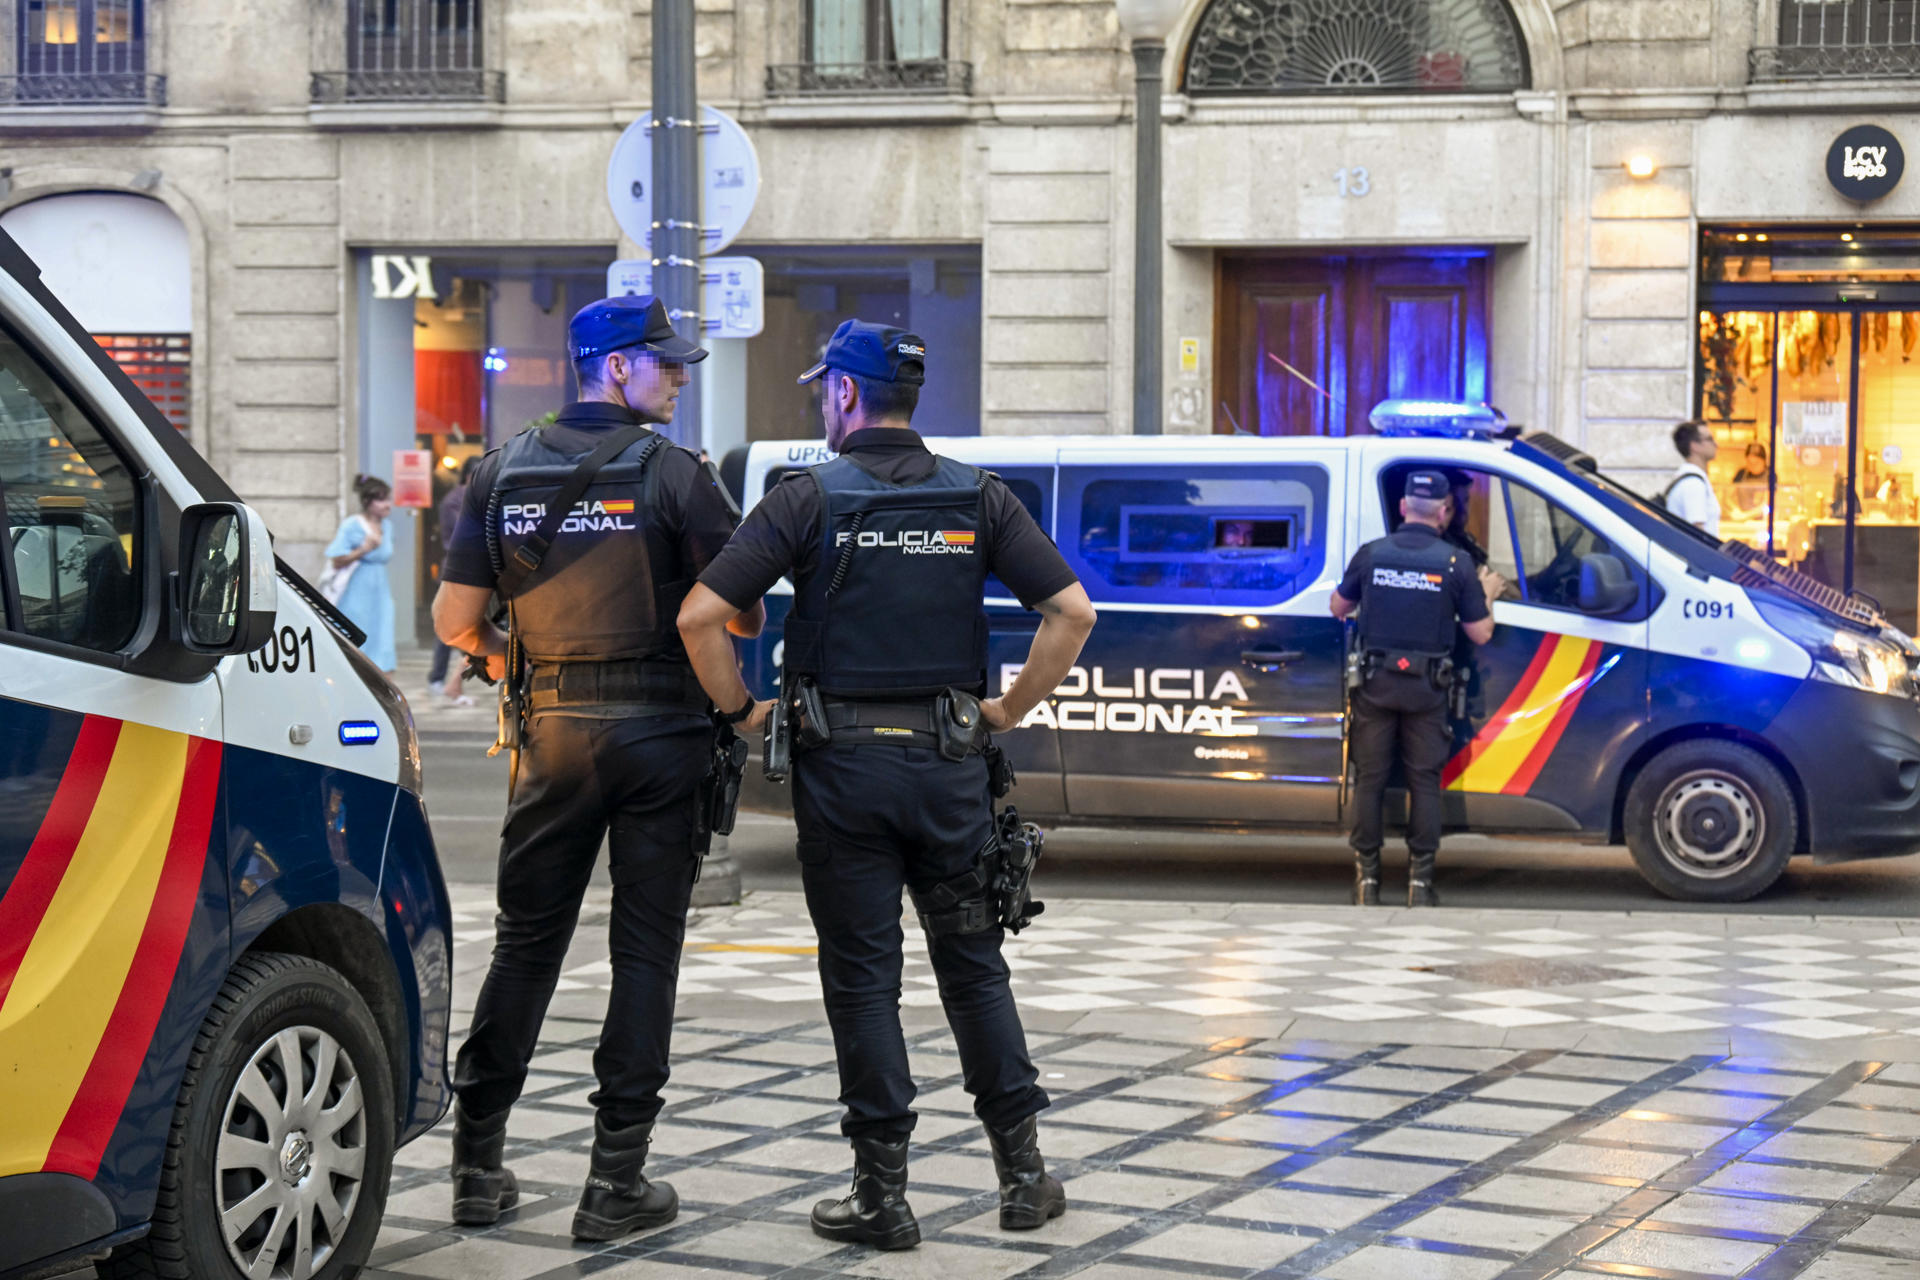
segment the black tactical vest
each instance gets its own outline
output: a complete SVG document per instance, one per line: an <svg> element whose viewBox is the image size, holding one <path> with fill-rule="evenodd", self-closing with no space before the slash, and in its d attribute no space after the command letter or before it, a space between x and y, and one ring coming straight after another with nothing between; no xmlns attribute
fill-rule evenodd
<svg viewBox="0 0 1920 1280"><path fill-rule="evenodd" d="M794 605L785 626L784 670L813 677L825 693L848 698L923 697L953 686L978 691L985 683L987 623L983 602L988 553L981 495L987 474L963 463L941 458L933 474L916 484L896 485L873 476L850 457L841 457L808 471L822 496L821 551L814 571L797 583Z"/></svg>
<svg viewBox="0 0 1920 1280"><path fill-rule="evenodd" d="M687 660L676 625L679 608L692 586L692 578L679 556L676 541L659 525L654 491L661 453L671 447L650 434L604 465L557 533L542 564L512 594L513 621L527 656L536 663L626 659ZM542 429L523 432L504 444L488 507L488 538L497 571L537 529L546 506L584 457L551 448Z"/></svg>
<svg viewBox="0 0 1920 1280"><path fill-rule="evenodd" d="M1450 655L1456 635L1456 601L1449 585L1462 552L1435 533L1402 532L1371 542L1369 579L1363 584L1364 606L1360 615L1361 642L1366 651L1429 656Z"/></svg>

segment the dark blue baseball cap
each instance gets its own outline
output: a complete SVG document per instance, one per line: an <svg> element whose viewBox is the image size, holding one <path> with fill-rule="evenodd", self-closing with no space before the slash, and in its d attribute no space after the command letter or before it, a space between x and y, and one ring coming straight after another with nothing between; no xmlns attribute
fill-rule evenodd
<svg viewBox="0 0 1920 1280"><path fill-rule="evenodd" d="M638 346L658 358L691 364L704 359L709 352L675 332L663 302L653 295L633 295L603 298L580 309L569 322L569 349L574 362Z"/></svg>
<svg viewBox="0 0 1920 1280"><path fill-rule="evenodd" d="M836 329L820 361L796 380L802 385L822 377L830 368L863 378L916 385L924 385L926 349L924 342L919 336L901 329L848 319Z"/></svg>
<svg viewBox="0 0 1920 1280"><path fill-rule="evenodd" d="M1451 496L1452 486L1448 477L1442 470L1422 469L1408 475L1405 486L1405 496L1422 499L1443 499Z"/></svg>

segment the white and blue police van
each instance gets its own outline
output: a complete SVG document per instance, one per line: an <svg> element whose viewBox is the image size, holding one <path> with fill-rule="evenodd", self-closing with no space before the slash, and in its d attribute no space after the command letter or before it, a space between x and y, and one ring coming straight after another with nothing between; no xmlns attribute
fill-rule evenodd
<svg viewBox="0 0 1920 1280"><path fill-rule="evenodd" d="M1463 655L1469 694L1443 780L1452 829L1556 834L1627 845L1645 878L1670 897L1709 901L1742 901L1769 887L1798 853L1822 863L1920 852L1920 651L1865 599L1845 596L1738 543L1717 541L1603 475L1591 457L1551 435L1510 433L1489 409L1443 403L1391 402L1375 412L1378 434L1354 437L934 437L931 449L998 473L1054 539L1098 607L1101 619L1071 676L1002 741L1019 772L1019 808L1057 821L1335 827L1345 822L1345 628L1329 616L1329 596L1357 547L1394 529L1407 475L1417 468L1443 468L1467 499L1465 529L1507 585L1493 605L1493 642ZM1022 662L1038 619L989 580L990 687L1004 691ZM831 456L817 441L751 445L740 487L747 507L785 477ZM791 594L773 595L763 639L742 646L750 684L767 696L778 678L780 624Z"/></svg>
<svg viewBox="0 0 1920 1280"><path fill-rule="evenodd" d="M50 294L31 260L0 231L0 499L6 515L0 586L0 1280L95 1259L102 1277L327 1280L359 1273L379 1231L394 1148L431 1128L449 1106L450 907L422 802L419 750L405 701L356 646L362 636L274 553L269 531Z"/></svg>

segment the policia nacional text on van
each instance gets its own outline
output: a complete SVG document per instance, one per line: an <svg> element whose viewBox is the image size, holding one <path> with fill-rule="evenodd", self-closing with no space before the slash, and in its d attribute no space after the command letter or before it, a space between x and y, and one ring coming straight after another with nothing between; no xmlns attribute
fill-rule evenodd
<svg viewBox="0 0 1920 1280"><path fill-rule="evenodd" d="M900 902L903 884L914 897L976 1112L986 1127L1000 1184L1002 1229L1034 1228L1065 1210L1064 1189L1045 1170L1037 1142L1037 1113L1049 1104L1026 1047L1001 950L1004 931L1038 910L1005 874L1037 856L1037 834L993 814L992 799L1012 783L986 730L1011 729L1068 674L1095 622L1089 598L1048 537L998 477L929 452L908 423L925 377L927 354L919 337L894 329L848 320L801 383L820 379L828 445L841 456L787 480L761 502L690 594L679 619L689 654L710 696L729 707L749 698L723 628L790 572L797 590L786 628L780 705L793 737L794 803L804 890L818 936L823 994L834 1037L855 1171L851 1195L813 1208L815 1233L892 1250L916 1245L920 1231L904 1194L914 1091L898 1015L902 968ZM989 571L1042 618L1024 669L1002 697L985 701L987 642L984 584ZM786 736L770 738L769 757L776 761ZM774 704L761 703L748 723L758 725Z"/></svg>
<svg viewBox="0 0 1920 1280"><path fill-rule="evenodd" d="M1446 539L1454 500L1449 476L1437 470L1416 470L1408 476L1401 504L1403 522L1397 531L1360 547L1330 599L1331 613L1343 620L1358 611L1359 631L1351 703L1350 742L1357 780L1351 844L1356 854L1355 905L1378 905L1385 788L1396 754L1404 772L1408 795L1409 907L1436 907L1435 864L1442 828L1441 774L1449 754L1448 704L1455 677L1453 657L1456 623L1476 646L1491 640L1494 623L1470 554Z"/></svg>
<svg viewBox="0 0 1920 1280"><path fill-rule="evenodd" d="M577 1239L603 1240L673 1219L678 1201L670 1185L649 1183L642 1172L665 1082L677 973L692 885L715 818L716 734L745 757L730 727L747 713L717 717L694 676L674 624L682 599L734 530L733 510L695 457L645 426L670 420L689 365L708 353L674 333L662 303L650 297L618 297L585 306L570 322L570 348L582 395L549 426L521 433L479 463L447 553L433 619L444 642L487 658L491 673L506 678L512 711L503 715L503 737L519 736L500 859L495 950L455 1072L454 1219L489 1224L518 1199L514 1177L500 1165L508 1110L518 1097L602 841L610 835L613 986L595 1066L599 1083L590 1174L572 1229ZM511 628L504 635L486 616L493 592L505 599ZM736 635L757 634L763 615L753 608L729 620Z"/></svg>

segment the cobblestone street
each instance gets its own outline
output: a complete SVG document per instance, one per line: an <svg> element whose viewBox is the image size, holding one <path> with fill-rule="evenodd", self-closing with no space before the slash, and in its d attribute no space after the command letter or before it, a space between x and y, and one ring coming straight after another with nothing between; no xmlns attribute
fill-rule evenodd
<svg viewBox="0 0 1920 1280"><path fill-rule="evenodd" d="M990 1162L912 925L904 1012L921 1090L909 1195L926 1233L919 1250L887 1256L818 1240L805 1225L813 1201L844 1193L851 1158L838 1130L837 1078L813 972L812 934L797 896L760 892L742 906L695 913L682 975L675 1072L650 1171L676 1185L684 1208L675 1224L607 1247L575 1247L566 1236L591 1140L591 1053L604 1000L604 896L590 901L507 1150L524 1188L522 1205L489 1231L450 1227L446 1127L401 1151L372 1276L465 1279L720 1275L793 1277L1260 1276L1367 1280L1484 1280L1583 1275L1891 1280L1920 1273L1920 924L1811 917L1518 913L1059 903L1009 949L1036 1059L1055 1102L1043 1119L1042 1147L1069 1187L1070 1213L1031 1235L999 1232ZM459 886L459 1008L469 1008L488 954L487 890Z"/></svg>

